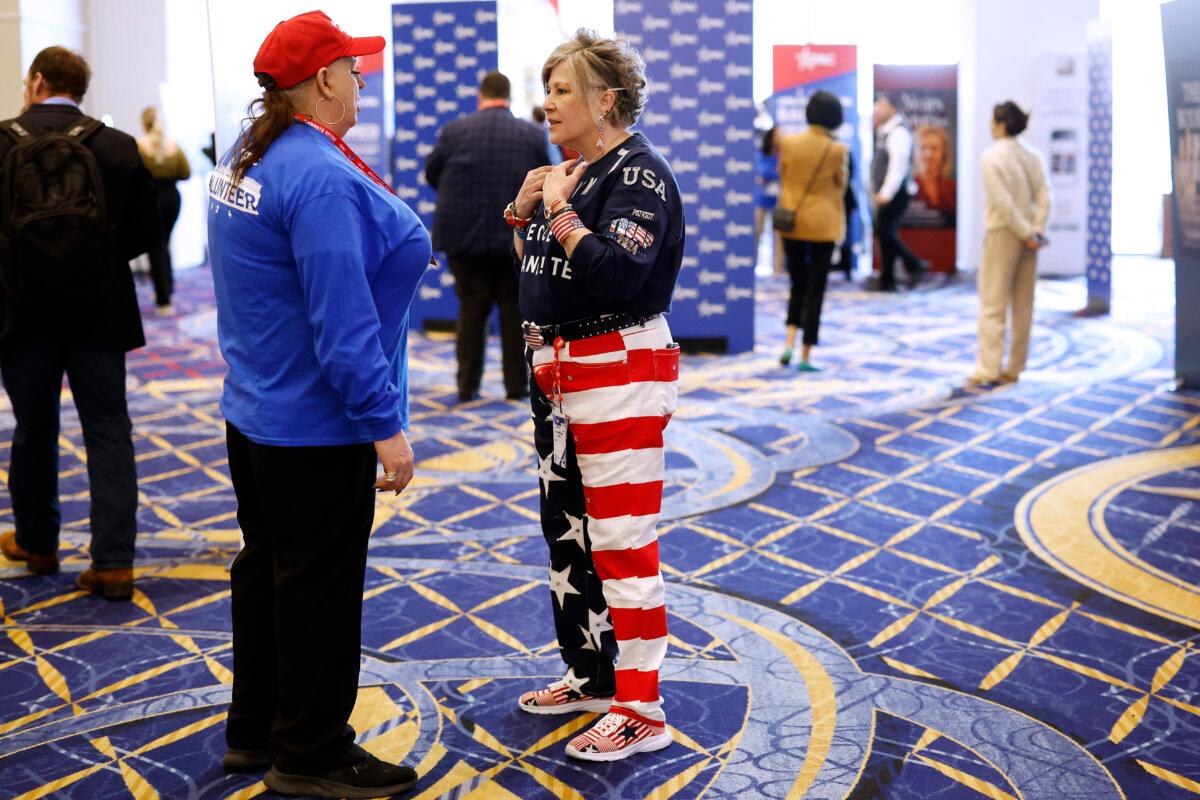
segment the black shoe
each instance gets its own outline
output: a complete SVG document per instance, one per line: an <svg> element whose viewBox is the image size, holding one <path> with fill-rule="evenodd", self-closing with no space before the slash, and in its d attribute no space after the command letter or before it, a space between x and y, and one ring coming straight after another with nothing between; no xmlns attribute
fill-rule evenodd
<svg viewBox="0 0 1200 800"><path fill-rule="evenodd" d="M307 796L333 798L374 798L392 795L408 790L415 784L417 777L416 771L407 766L387 764L371 755L355 764L333 768L318 775L304 775L283 773L273 765L265 774L264 781L269 789L277 793L290 796Z"/></svg>
<svg viewBox="0 0 1200 800"><path fill-rule="evenodd" d="M908 270L907 279L908 288L915 289L920 283L924 277L929 271L930 267L929 262L923 260L917 264L914 268Z"/></svg>
<svg viewBox="0 0 1200 800"><path fill-rule="evenodd" d="M458 401L462 403L474 401L479 399L480 395L478 391L468 392L459 391L457 397L458 397Z"/></svg>
<svg viewBox="0 0 1200 800"><path fill-rule="evenodd" d="M524 391L516 392L510 392L506 394L506 399L510 401L516 401L527 400L530 396L528 389Z"/></svg>
<svg viewBox="0 0 1200 800"><path fill-rule="evenodd" d="M257 773L266 771L272 765L272 754L269 748L255 749L241 749L229 748L222 760L222 767L226 772L237 773Z"/></svg>

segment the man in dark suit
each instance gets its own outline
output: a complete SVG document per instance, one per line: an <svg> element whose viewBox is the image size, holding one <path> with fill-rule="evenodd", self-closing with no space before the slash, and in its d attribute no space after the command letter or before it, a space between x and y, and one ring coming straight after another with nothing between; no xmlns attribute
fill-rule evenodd
<svg viewBox="0 0 1200 800"><path fill-rule="evenodd" d="M161 234L156 214L154 188L132 137L105 126L83 141L98 163L113 246L95 256L104 261L106 291L99 292L82 307L47 308L30 306L0 286L0 372L17 420L11 447L9 481L16 528L0 536L0 549L9 560L23 561L34 574L57 573L60 517L57 482L60 396L63 374L67 375L82 425L91 495L91 567L79 576L77 586L115 600L131 597L138 494L131 426L125 394L125 352L146 344L128 260L157 244ZM92 74L84 58L63 47L50 47L36 55L24 80L24 109L15 122L32 137L73 128L86 119L79 108ZM0 166L16 144L8 135L0 135ZM97 264L80 264L80 274L96 273Z"/></svg>
<svg viewBox="0 0 1200 800"><path fill-rule="evenodd" d="M460 305L457 326L457 385L460 402L477 398L483 371L487 320L494 305L499 304L502 362L507 398L520 400L529 394L520 316L517 304L517 277L511 260L512 233L502 217L505 206L515 198L529 170L549 164L545 133L527 121L515 118L510 109L510 82L501 72L490 72L481 80L478 111L445 126L426 162L426 180L438 195L432 235L434 248L447 253Z"/></svg>

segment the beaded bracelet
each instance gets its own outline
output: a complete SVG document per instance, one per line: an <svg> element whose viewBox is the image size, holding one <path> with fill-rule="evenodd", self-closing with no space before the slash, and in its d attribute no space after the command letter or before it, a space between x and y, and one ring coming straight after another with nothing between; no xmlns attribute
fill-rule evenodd
<svg viewBox="0 0 1200 800"><path fill-rule="evenodd" d="M585 226L574 211L572 210L560 214L551 222L551 232L556 239L561 243L565 245L566 239L576 230L584 229Z"/></svg>

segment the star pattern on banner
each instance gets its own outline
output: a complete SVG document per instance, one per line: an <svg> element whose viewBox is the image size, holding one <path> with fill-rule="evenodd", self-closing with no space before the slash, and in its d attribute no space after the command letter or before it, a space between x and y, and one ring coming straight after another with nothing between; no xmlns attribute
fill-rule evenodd
<svg viewBox="0 0 1200 800"><path fill-rule="evenodd" d="M552 454L548 454L540 460L538 471L538 477L541 483L543 494L548 497L550 483L557 481L565 481L564 477L554 472L552 461Z"/></svg>
<svg viewBox="0 0 1200 800"><path fill-rule="evenodd" d="M576 517L564 512L563 516L565 517L570 527L569 530L562 535L556 540L559 542L568 542L572 541L576 542L581 549L585 549L584 538L584 521L585 517Z"/></svg>
<svg viewBox="0 0 1200 800"><path fill-rule="evenodd" d="M569 579L571 569L569 564L564 570L556 571L550 568L550 588L555 597L560 608L563 607L565 596L569 594L580 595L579 591L572 586Z"/></svg>

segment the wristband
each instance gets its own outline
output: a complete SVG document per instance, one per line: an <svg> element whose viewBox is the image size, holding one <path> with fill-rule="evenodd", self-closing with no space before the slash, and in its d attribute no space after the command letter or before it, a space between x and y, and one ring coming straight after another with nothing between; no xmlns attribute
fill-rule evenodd
<svg viewBox="0 0 1200 800"><path fill-rule="evenodd" d="M528 225L523 227L514 227L513 231L517 238L525 242L528 234Z"/></svg>
<svg viewBox="0 0 1200 800"><path fill-rule="evenodd" d="M526 229L530 224L533 218L525 218L519 217L516 213L515 201L508 204L505 208L503 214L506 224L515 229Z"/></svg>
<svg viewBox="0 0 1200 800"><path fill-rule="evenodd" d="M566 239L577 230L584 229L585 226L574 211L571 210L559 215L551 224L551 232L560 244L565 244Z"/></svg>
<svg viewBox="0 0 1200 800"><path fill-rule="evenodd" d="M548 214L548 220L552 221L563 214L572 210L574 208L569 204L564 204Z"/></svg>
<svg viewBox="0 0 1200 800"><path fill-rule="evenodd" d="M560 211L567 202L565 198L560 197L547 204L547 211L549 216L553 216Z"/></svg>

